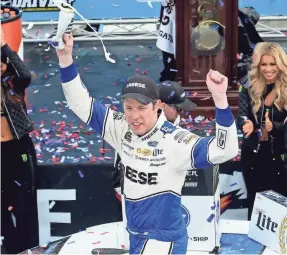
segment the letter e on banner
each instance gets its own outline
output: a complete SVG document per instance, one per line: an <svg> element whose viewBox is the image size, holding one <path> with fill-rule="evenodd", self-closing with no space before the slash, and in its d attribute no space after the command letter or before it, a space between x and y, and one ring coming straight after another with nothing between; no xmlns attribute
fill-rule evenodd
<svg viewBox="0 0 287 255"><path fill-rule="evenodd" d="M52 190L37 190L37 205L38 211L39 233L39 244L45 244L51 241L54 241L58 239L63 238L58 236L51 236L51 223L71 223L71 213L63 212L50 212L49 205L50 201L65 201L76 200L76 189L72 189L58 190L54 189Z"/></svg>

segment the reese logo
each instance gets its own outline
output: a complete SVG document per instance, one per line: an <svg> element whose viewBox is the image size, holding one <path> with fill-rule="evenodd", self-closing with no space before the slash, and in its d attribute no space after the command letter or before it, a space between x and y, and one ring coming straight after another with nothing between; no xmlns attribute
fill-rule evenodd
<svg viewBox="0 0 287 255"><path fill-rule="evenodd" d="M137 183L145 185L145 184L150 185L155 185L159 182L157 181L158 173L151 173L139 172L136 170L135 170L128 166L126 166L126 169L125 174L126 178L135 183Z"/></svg>

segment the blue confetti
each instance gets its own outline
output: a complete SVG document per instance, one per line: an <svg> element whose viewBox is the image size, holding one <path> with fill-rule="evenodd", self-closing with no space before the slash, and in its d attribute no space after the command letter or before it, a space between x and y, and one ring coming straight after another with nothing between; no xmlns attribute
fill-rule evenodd
<svg viewBox="0 0 287 255"><path fill-rule="evenodd" d="M234 183L229 186L234 186L238 184L236 183Z"/></svg>
<svg viewBox="0 0 287 255"><path fill-rule="evenodd" d="M85 177L84 176L84 174L80 171L82 170L78 170L78 172L81 178Z"/></svg>
<svg viewBox="0 0 287 255"><path fill-rule="evenodd" d="M210 224L211 223L215 216L213 213L212 213L207 220Z"/></svg>
<svg viewBox="0 0 287 255"><path fill-rule="evenodd" d="M218 2L220 6L224 6L224 4L222 0L218 0Z"/></svg>
<svg viewBox="0 0 287 255"><path fill-rule="evenodd" d="M214 210L216 207L215 202L213 202L213 207L212 205L211 210Z"/></svg>
<svg viewBox="0 0 287 255"><path fill-rule="evenodd" d="M11 88L9 91L11 96L13 96L15 94L13 90Z"/></svg>

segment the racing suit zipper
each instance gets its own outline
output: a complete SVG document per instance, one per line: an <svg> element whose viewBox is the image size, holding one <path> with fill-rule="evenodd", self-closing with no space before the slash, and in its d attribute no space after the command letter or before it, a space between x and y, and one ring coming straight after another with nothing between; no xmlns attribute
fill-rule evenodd
<svg viewBox="0 0 287 255"><path fill-rule="evenodd" d="M12 126L16 136L17 136L17 139L19 139L19 136L15 127L13 124L13 122L8 110L8 109L5 103L5 100L2 99L3 104L6 110L8 117L10 121L11 125Z"/></svg>

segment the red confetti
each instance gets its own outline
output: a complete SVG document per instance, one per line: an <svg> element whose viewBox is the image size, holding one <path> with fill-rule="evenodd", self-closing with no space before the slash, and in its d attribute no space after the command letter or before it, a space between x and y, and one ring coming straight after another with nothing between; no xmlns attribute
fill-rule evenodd
<svg viewBox="0 0 287 255"><path fill-rule="evenodd" d="M85 67L84 70L89 70L89 68Z"/></svg>
<svg viewBox="0 0 287 255"><path fill-rule="evenodd" d="M198 94L199 93L195 92L191 95L194 97L198 95Z"/></svg>
<svg viewBox="0 0 287 255"><path fill-rule="evenodd" d="M124 249L125 249L125 245L121 245L121 248Z"/></svg>
<svg viewBox="0 0 287 255"><path fill-rule="evenodd" d="M37 37L40 30L38 29L37 28L36 35Z"/></svg>
<svg viewBox="0 0 287 255"><path fill-rule="evenodd" d="M139 58L136 59L137 62L141 62L141 59Z"/></svg>
<svg viewBox="0 0 287 255"><path fill-rule="evenodd" d="M98 242L94 242L91 244L98 244L102 242L99 241Z"/></svg>
<svg viewBox="0 0 287 255"><path fill-rule="evenodd" d="M136 68L135 71L138 72L139 70L139 68Z"/></svg>
<svg viewBox="0 0 287 255"><path fill-rule="evenodd" d="M103 235L108 233L110 232L105 232L103 233L100 234Z"/></svg>
<svg viewBox="0 0 287 255"><path fill-rule="evenodd" d="M11 211L13 208L13 206L9 206L8 209L8 211Z"/></svg>

